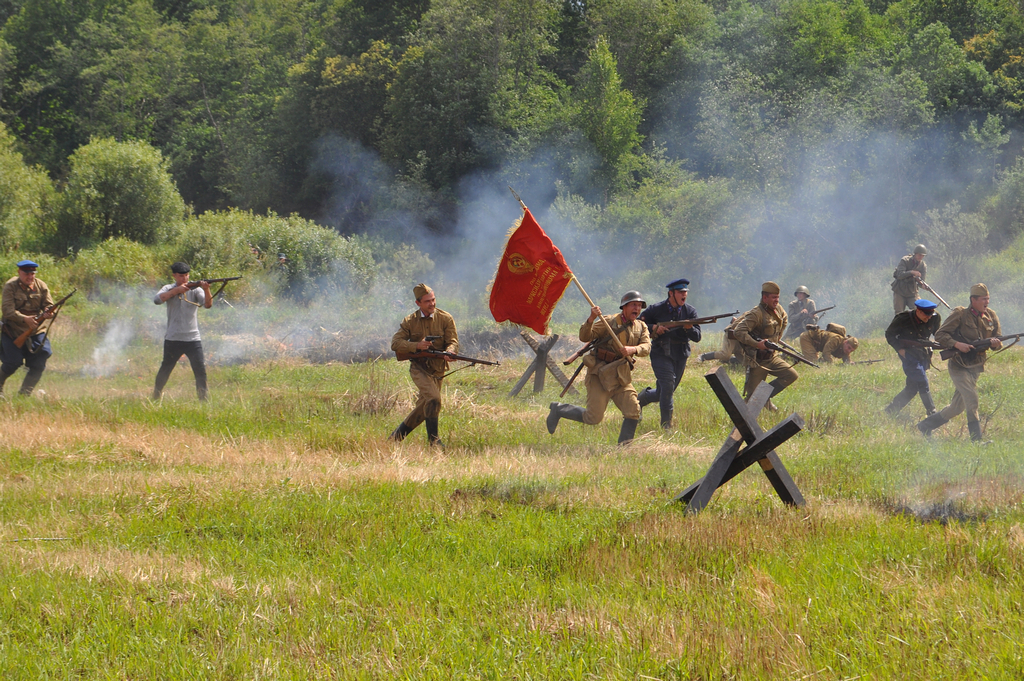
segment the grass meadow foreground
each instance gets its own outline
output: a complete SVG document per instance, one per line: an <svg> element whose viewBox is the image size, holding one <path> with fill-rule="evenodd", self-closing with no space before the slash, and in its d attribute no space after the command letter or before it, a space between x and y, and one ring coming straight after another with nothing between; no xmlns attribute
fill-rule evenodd
<svg viewBox="0 0 1024 681"><path fill-rule="evenodd" d="M808 426L779 452L809 503L802 510L783 507L756 465L721 489L701 515L687 516L671 497L701 476L731 427L694 361L677 394L675 430L661 433L654 404L629 448L613 446L621 419L614 408L597 428L564 421L553 437L543 427L548 402L558 397L552 379L543 395L506 396L528 360L458 372L448 380L441 431L447 450L427 449L422 427L400 446L385 440L412 404L407 365L393 361L313 365L292 359L210 367L211 402L197 404L187 364L175 370L162 404L147 400L159 360L159 343L130 344L112 377L85 377L80 370L95 339L66 336L55 341L56 354L41 384L46 396L1 401L0 516L0 674L3 678L476 679L1014 679L1024 677L1024 451L1024 351L1016 348L994 357L980 383L988 446L971 445L960 416L926 442L913 427L923 410L916 400L894 421L880 411L903 384L899 365L881 340L867 341L859 356L887 358L883 364L800 369L801 379L776 400L782 410L760 417L766 427L796 410ZM947 404L953 389L945 373L932 375L937 404ZM650 384L650 365L643 361L636 383Z"/></svg>

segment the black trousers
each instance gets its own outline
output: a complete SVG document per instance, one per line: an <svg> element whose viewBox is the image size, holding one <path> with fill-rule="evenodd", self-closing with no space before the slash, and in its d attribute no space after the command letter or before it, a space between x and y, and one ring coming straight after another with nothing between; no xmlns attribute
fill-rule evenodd
<svg viewBox="0 0 1024 681"><path fill-rule="evenodd" d="M183 354L187 357L193 370L198 398L205 401L207 394L207 378L203 350L201 341L181 341L165 340L163 360L157 374L154 392L154 398L159 398L175 365Z"/></svg>

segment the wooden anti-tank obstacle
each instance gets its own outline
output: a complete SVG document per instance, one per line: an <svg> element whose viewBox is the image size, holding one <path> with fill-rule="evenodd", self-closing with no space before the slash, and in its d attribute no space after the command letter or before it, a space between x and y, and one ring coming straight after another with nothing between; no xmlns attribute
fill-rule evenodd
<svg viewBox="0 0 1024 681"><path fill-rule="evenodd" d="M802 429L804 425L802 417L795 412L766 433L757 422L757 417L770 397L772 389L765 381L761 383L746 404L728 376L724 367L719 367L716 371L707 373L705 377L736 427L723 444L705 476L675 497L675 501L687 502L687 512L697 513L706 506L717 489L754 463L758 463L783 502L795 506L804 506L805 500L775 450L779 446Z"/></svg>
<svg viewBox="0 0 1024 681"><path fill-rule="evenodd" d="M554 359L549 356L549 352L560 337L556 334L548 337L540 343L524 329L520 333L524 340L536 354L536 357L509 394L510 397L516 396L526 384L532 374L534 378L534 393L543 392L546 370L550 372L564 389L569 380L557 365ZM579 394L573 386L568 392L572 394Z"/></svg>

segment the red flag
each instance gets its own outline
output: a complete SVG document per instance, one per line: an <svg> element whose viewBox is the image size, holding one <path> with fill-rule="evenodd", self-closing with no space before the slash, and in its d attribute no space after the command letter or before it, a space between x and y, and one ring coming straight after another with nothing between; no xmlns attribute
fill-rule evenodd
<svg viewBox="0 0 1024 681"><path fill-rule="evenodd" d="M572 280L572 273L559 250L541 228L527 208L518 226L510 233L491 288L490 309L496 321L501 322L508 321L531 328L541 335L545 334L555 306Z"/></svg>

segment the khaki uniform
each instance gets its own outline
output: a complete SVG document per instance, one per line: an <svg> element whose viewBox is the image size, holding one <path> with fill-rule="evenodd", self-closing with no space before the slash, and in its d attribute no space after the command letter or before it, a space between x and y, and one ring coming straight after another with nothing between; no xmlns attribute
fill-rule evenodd
<svg viewBox="0 0 1024 681"><path fill-rule="evenodd" d="M808 359L813 362L817 361L820 352L822 362L830 363L837 359L844 361L849 361L842 349L846 338L845 334L814 328L805 331L801 334L799 339L802 354Z"/></svg>
<svg viewBox="0 0 1024 681"><path fill-rule="evenodd" d="M910 271L916 270L920 272L921 278L926 280L927 264L923 261L917 263L913 254L902 257L893 274L894 279L892 283L894 312L898 314L908 308L914 310L915 302L920 297L918 293L919 287L918 281Z"/></svg>
<svg viewBox="0 0 1024 681"><path fill-rule="evenodd" d="M636 391L631 382L632 370L624 358L620 358L610 362L599 358L594 351L583 358L587 373L585 384L587 391L587 407L583 415L583 423L593 425L601 423L609 401L613 401L626 419L640 420L641 410ZM638 352L633 357L647 357L651 350L651 339L647 325L638 319L628 326L624 325L621 313L605 317L623 346L636 346ZM586 343L592 340L608 337L608 327L596 317L592 323L585 323L580 327L579 339ZM597 346L602 350L616 352L614 344L609 339Z"/></svg>
<svg viewBox="0 0 1024 681"><path fill-rule="evenodd" d="M723 362L727 362L732 358L733 354L741 355L742 354L734 337L735 328L741 318L736 316L726 328L723 333L723 339L719 350L711 354L710 358ZM706 355L703 359L709 359Z"/></svg>
<svg viewBox="0 0 1024 681"><path fill-rule="evenodd" d="M2 294L2 307L3 333L12 338L16 338L29 329L27 320L36 316L47 307L54 304L49 288L42 280L36 278L32 290L27 290L21 285L19 277L15 276L5 283Z"/></svg>
<svg viewBox="0 0 1024 681"><path fill-rule="evenodd" d="M971 354L958 353L948 361L948 372L955 389L951 403L939 412L946 421L966 411L968 422L978 421L979 398L977 391L977 379L984 370L987 351L983 350ZM936 342L946 348L952 348L956 342L971 342L1001 335L1001 326L997 315L991 308L979 316L971 307L956 307L935 334Z"/></svg>
<svg viewBox="0 0 1024 681"><path fill-rule="evenodd" d="M441 336L432 343L434 349L458 354L459 344L454 317L440 309L436 309L430 318L423 317L421 312L417 311L404 318L392 339L391 348L394 352L411 353L417 352L416 344L427 336ZM418 391L417 401L413 410L403 422L411 431L426 419L437 418L441 410L441 383L448 364L444 358L436 359L415 359L410 361L410 376Z"/></svg>
<svg viewBox="0 0 1024 681"><path fill-rule="evenodd" d="M759 352L757 348L758 339L770 340L779 343L787 325L787 314L778 306L772 312L763 303L745 313L735 327L734 334L741 350L744 364L748 369L744 392L747 400L762 381L769 375L777 377L772 385L776 394L796 381L799 375L783 358L780 354L773 351Z"/></svg>
<svg viewBox="0 0 1024 681"><path fill-rule="evenodd" d="M816 305L812 298L808 298L802 302L798 299L791 302L788 307L788 322L790 329L786 335L789 337L797 336L806 325L815 323L815 317ZM807 315L800 312L805 309L807 310Z"/></svg>

